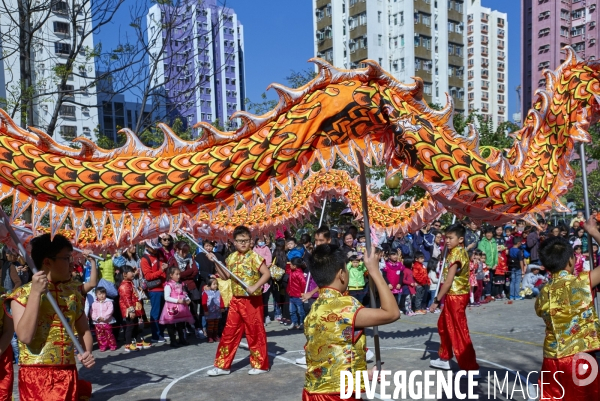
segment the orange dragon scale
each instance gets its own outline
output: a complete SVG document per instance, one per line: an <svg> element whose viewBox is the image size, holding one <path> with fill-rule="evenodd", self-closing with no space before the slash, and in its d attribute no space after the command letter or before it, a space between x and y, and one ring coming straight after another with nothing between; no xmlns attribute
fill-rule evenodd
<svg viewBox="0 0 600 401"><path fill-rule="evenodd" d="M568 47L566 61L555 71L545 70L546 88L537 91L534 103L506 156L495 150L486 159L480 155L478 130L473 126L463 135L454 131L452 120L454 111L451 97L441 111L432 110L424 101L422 80L407 84L397 81L373 61L367 61L366 69L340 70L318 59L319 75L312 81L299 89L290 89L277 84L271 85L279 94L280 101L273 110L261 116L238 111L234 116L245 122L236 132L222 132L205 123L196 124L204 132L196 142L181 141L165 124L158 124L165 134L165 142L157 149L146 148L130 130L122 130L128 139L123 147L112 150L101 149L85 138L78 138L81 150L62 146L39 129L21 129L4 112L0 110L0 198L13 197L13 220L31 207L33 228L37 227L42 216L49 212L52 233L56 233L69 216L77 239L89 218L100 238L107 224L133 224L133 238L142 229L146 218L168 220L159 230L175 231L184 222L201 220L204 212L213 221L222 210L232 217L242 206L248 211L264 205L263 219L286 219L286 210L276 217L270 209L278 191L289 201L306 177L313 162L318 161L328 172L337 155L348 165L358 168L357 159L362 156L367 164L386 164L389 174L403 173L403 190L414 184L425 189L438 209L469 216L475 220L501 223L517 218L531 219L534 213L561 206L558 199L572 186L575 175L569 164L576 142L589 142L588 126L596 119L600 96L600 62L582 61Z"/></svg>

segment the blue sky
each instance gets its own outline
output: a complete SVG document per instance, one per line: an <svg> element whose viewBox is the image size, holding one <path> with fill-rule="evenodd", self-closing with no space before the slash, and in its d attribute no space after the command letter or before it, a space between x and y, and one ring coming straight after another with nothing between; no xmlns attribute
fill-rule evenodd
<svg viewBox="0 0 600 401"><path fill-rule="evenodd" d="M260 100L260 96L269 84L275 82L283 83L292 70L298 71L313 67L306 61L313 56L314 36L312 24L312 0L226 0L226 6L234 9L245 28L246 82L247 97L253 100ZM508 14L508 88L509 119L518 108L515 88L520 82L520 0L482 0L483 5ZM117 37L127 31L130 21L128 8L136 0L127 0L118 16L108 28L94 38L96 42L102 41L104 45L109 47ZM274 90L267 92L269 98L276 98Z"/></svg>

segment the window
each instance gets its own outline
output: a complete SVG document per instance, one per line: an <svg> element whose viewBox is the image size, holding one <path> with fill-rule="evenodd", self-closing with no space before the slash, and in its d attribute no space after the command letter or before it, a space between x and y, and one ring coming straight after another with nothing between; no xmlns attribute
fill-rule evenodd
<svg viewBox="0 0 600 401"><path fill-rule="evenodd" d="M544 45L543 45L538 48L539 53L545 53L549 51L550 49L550 45L548 44Z"/></svg>
<svg viewBox="0 0 600 401"><path fill-rule="evenodd" d="M424 83L424 93L430 95L432 94L432 84L430 83Z"/></svg>
<svg viewBox="0 0 600 401"><path fill-rule="evenodd" d="M62 104L59 114L64 117L69 117L74 118L76 115L76 110L75 106L63 105Z"/></svg>
<svg viewBox="0 0 600 401"><path fill-rule="evenodd" d="M538 34L539 37L546 36L550 34L550 28L544 28L539 31Z"/></svg>
<svg viewBox="0 0 600 401"><path fill-rule="evenodd" d="M458 46L458 44L455 48L455 52L457 56L461 56L462 58L463 54L463 46Z"/></svg>
<svg viewBox="0 0 600 401"><path fill-rule="evenodd" d="M401 12L398 14L399 18L399 24L402 25L404 24L404 12Z"/></svg>
<svg viewBox="0 0 600 401"><path fill-rule="evenodd" d="M422 17L422 21L426 26L430 26L431 24L431 16L429 15L425 15L425 13Z"/></svg>
<svg viewBox="0 0 600 401"><path fill-rule="evenodd" d="M505 97L503 94L498 94L498 100L500 103L504 103Z"/></svg>
<svg viewBox="0 0 600 401"><path fill-rule="evenodd" d="M64 140L72 140L76 138L77 136L77 127L75 126L61 125L60 129L60 133Z"/></svg>
<svg viewBox="0 0 600 401"><path fill-rule="evenodd" d="M497 18L497 22L498 26L503 26L504 24L504 19L502 18Z"/></svg>
<svg viewBox="0 0 600 401"><path fill-rule="evenodd" d="M367 14L365 13L361 13L358 17L359 21L359 25L366 25L367 21Z"/></svg>
<svg viewBox="0 0 600 401"><path fill-rule="evenodd" d="M457 12L462 13L463 13L463 3L461 2L455 1L454 3L454 7Z"/></svg>
<svg viewBox="0 0 600 401"><path fill-rule="evenodd" d="M428 49L431 49L431 39L432 38L423 36L421 42L422 46Z"/></svg>
<svg viewBox="0 0 600 401"><path fill-rule="evenodd" d="M474 100L474 94L473 92L469 92L468 95L468 100Z"/></svg>
<svg viewBox="0 0 600 401"><path fill-rule="evenodd" d="M88 127L83 127L83 134L86 136L91 136L91 129Z"/></svg>
<svg viewBox="0 0 600 401"><path fill-rule="evenodd" d="M561 9L561 19L566 20L568 21L569 19L569 11L564 9Z"/></svg>
<svg viewBox="0 0 600 401"><path fill-rule="evenodd" d="M585 31L585 25L582 25L572 28L571 35L573 37L575 37L583 35Z"/></svg>
<svg viewBox="0 0 600 401"><path fill-rule="evenodd" d="M538 16L538 19L541 20L545 19L550 17L550 11L543 11L545 12L541 12Z"/></svg>
<svg viewBox="0 0 600 401"><path fill-rule="evenodd" d="M416 58L415 61L415 70L420 70L421 68L421 59Z"/></svg>
<svg viewBox="0 0 600 401"><path fill-rule="evenodd" d="M68 35L69 33L69 24L67 23L56 21L53 22L54 29L54 33Z"/></svg>
<svg viewBox="0 0 600 401"><path fill-rule="evenodd" d="M404 35L400 35L400 46L403 47L405 46Z"/></svg>
<svg viewBox="0 0 600 401"><path fill-rule="evenodd" d="M381 16L382 12L380 11L378 11L378 22L381 22Z"/></svg>
<svg viewBox="0 0 600 401"><path fill-rule="evenodd" d="M65 55L69 55L71 51L71 45L67 43L55 42L55 52L56 54Z"/></svg>
<svg viewBox="0 0 600 401"><path fill-rule="evenodd" d="M57 1L52 4L52 11L58 14L67 14L68 12L68 7L67 2L63 1Z"/></svg>
<svg viewBox="0 0 600 401"><path fill-rule="evenodd" d="M455 26L454 22L450 21L448 23L448 30L449 32L453 32L454 30L454 24Z"/></svg>
<svg viewBox="0 0 600 401"><path fill-rule="evenodd" d="M571 15L573 20L580 19L578 18L583 18L585 15L585 8L580 8L582 9L579 9L572 11Z"/></svg>
<svg viewBox="0 0 600 401"><path fill-rule="evenodd" d="M382 34L378 35L378 45L381 46L382 46L382 35L380 35Z"/></svg>
<svg viewBox="0 0 600 401"><path fill-rule="evenodd" d="M573 45L573 49L576 51L581 51L585 50L585 42L579 42Z"/></svg>
<svg viewBox="0 0 600 401"><path fill-rule="evenodd" d="M482 91L482 99L484 100L488 100L489 98L489 93L484 91L483 93Z"/></svg>
<svg viewBox="0 0 600 401"><path fill-rule="evenodd" d="M474 77L474 71L470 70L468 72L468 78L471 79Z"/></svg>
<svg viewBox="0 0 600 401"><path fill-rule="evenodd" d="M504 73L498 73L498 80L500 81L504 81Z"/></svg>
<svg viewBox="0 0 600 401"><path fill-rule="evenodd" d="M569 28L567 27L561 26L560 31L560 35L563 37L569 37Z"/></svg>
<svg viewBox="0 0 600 401"><path fill-rule="evenodd" d="M405 60L406 59L402 58L400 60L400 69L402 72L405 68Z"/></svg>

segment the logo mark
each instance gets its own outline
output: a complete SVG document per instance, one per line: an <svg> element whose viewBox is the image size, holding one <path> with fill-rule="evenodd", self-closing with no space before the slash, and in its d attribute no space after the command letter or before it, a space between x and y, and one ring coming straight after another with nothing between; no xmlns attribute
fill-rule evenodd
<svg viewBox="0 0 600 401"><path fill-rule="evenodd" d="M578 353L574 355L572 363L572 374L573 382L578 386L586 386L592 383L596 378L598 374L598 364L595 358L586 353Z"/></svg>

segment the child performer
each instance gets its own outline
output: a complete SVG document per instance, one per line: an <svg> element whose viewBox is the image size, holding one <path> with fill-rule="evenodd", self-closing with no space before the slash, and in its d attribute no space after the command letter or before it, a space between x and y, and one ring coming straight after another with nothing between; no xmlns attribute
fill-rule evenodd
<svg viewBox="0 0 600 401"><path fill-rule="evenodd" d="M14 372L13 369L13 350L11 343L14 331L12 319L4 312L4 308L0 308L0 390L0 400L11 400L13 393ZM0 287L0 302L4 303L6 296L5 288Z"/></svg>
<svg viewBox="0 0 600 401"><path fill-rule="evenodd" d="M541 389L540 399L579 401L600 399L600 379L598 375L586 386L579 381L591 378L581 377L578 372L583 364L588 366L587 372L598 372L598 364L593 351L600 349L600 341L598 337L600 326L594 304L592 289L600 283L600 269L595 269L590 272L583 272L577 276L574 275L575 258L572 247L566 238L559 237L550 237L540 245L540 258L543 265L552 274L552 278L541 290L535 304L536 314L542 318L546 325L546 335L544 343L542 370L548 372L545 376L548 380ZM594 215L585 224L585 228L596 241L600 241L600 235Z"/></svg>
<svg viewBox="0 0 600 401"><path fill-rule="evenodd" d="M117 347L115 338L112 332L112 328L111 324L115 322L113 315L114 306L112 300L107 300L107 293L105 287L97 287L95 291L96 299L93 303L91 309L91 316L95 329L100 351L103 352L108 348L112 351L116 351Z"/></svg>
<svg viewBox="0 0 600 401"><path fill-rule="evenodd" d="M231 280L233 297L230 302L226 325L221 337L215 361L215 367L207 372L208 376L230 375L230 368L243 334L245 333L251 353L250 360L252 368L249 372L250 376L269 372L269 363L267 351L266 331L263 323L264 319L263 313L262 287L270 278L270 273L263 258L251 250L251 232L246 226L239 226L234 229L233 235L236 251L229 255L226 261L226 265L231 272L248 285L248 293L235 279L231 279L229 273L216 264L216 268L220 277ZM207 256L212 261L217 260L213 253Z"/></svg>
<svg viewBox="0 0 600 401"><path fill-rule="evenodd" d="M218 342L220 341L218 334L219 325L222 313L225 311L225 305L218 288L218 280L214 278L209 280L209 285L205 287L202 297L202 305L205 315L207 327L207 337L209 343Z"/></svg>
<svg viewBox="0 0 600 401"><path fill-rule="evenodd" d="M313 262L311 271L319 288L319 297L305 320L306 352L307 369L302 401L314 400L327 401L339 400L341 387L340 376L342 371L350 371L354 378L356 371L367 370L364 328L391 323L399 319L400 315L395 298L382 276L378 266L378 257L373 246L369 256L365 255L365 261L370 277L380 295L381 309L365 308L354 297L342 295L347 291L349 280L349 272L345 265L346 256L342 250L331 245L319 245L313 252ZM355 398L361 399L359 394L354 394Z"/></svg>
<svg viewBox="0 0 600 401"><path fill-rule="evenodd" d="M464 246L465 228L460 224L454 224L446 229L446 242L449 252L442 273L443 283L430 308L430 312L434 312L440 303L439 299L446 296L444 307L438 321L438 330L440 337L439 359L429 361L431 367L448 370L450 366L449 361L455 353L460 369L478 371L479 367L476 361L475 351L470 338L465 311L469 303L470 293L469 277L470 275L468 254Z"/></svg>
<svg viewBox="0 0 600 401"><path fill-rule="evenodd" d="M46 292L51 293L74 331L79 334L79 340L86 352L76 356L85 368L91 368L95 363L92 355L93 341L87 318L84 313L83 297L77 286L71 279L70 265L73 249L71 242L65 237L57 233L52 240L50 233L31 239L31 254L33 261L40 271L32 277L32 281L18 288L6 298L10 301L10 308L16 333L19 340L19 363L18 384L21 401L46 399L76 401L90 398L92 389L91 383L78 379L75 358L75 346L47 298Z"/></svg>
<svg viewBox="0 0 600 401"><path fill-rule="evenodd" d="M159 320L159 324L166 325L170 339L170 346L175 348L181 346L189 345L185 338L184 333L186 323L193 324L194 319L189 307L191 300L185 292L180 282L181 270L176 266L170 266L167 273L168 280L165 284L164 291L165 304ZM178 341L176 341L176 332L178 337Z"/></svg>

